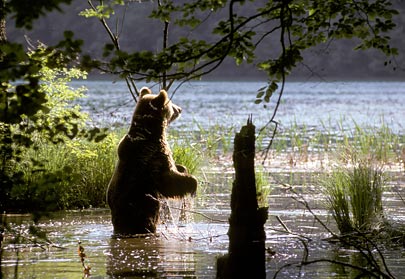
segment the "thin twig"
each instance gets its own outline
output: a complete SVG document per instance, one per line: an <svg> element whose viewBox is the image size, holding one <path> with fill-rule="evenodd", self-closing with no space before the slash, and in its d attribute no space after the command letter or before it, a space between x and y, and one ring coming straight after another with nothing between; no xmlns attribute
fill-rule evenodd
<svg viewBox="0 0 405 279"><path fill-rule="evenodd" d="M114 35L114 34L111 30L111 29L107 23L104 18L100 18L99 20L109 36L116 49L116 50L120 50L118 35ZM130 76L125 76L125 80L128 88L135 102L137 102L137 96L139 96L139 93L135 84L131 76L131 74L128 75ZM88 0L87 2L94 11L98 11L92 2L92 0ZM123 62L126 64L126 61Z"/></svg>
<svg viewBox="0 0 405 279"><path fill-rule="evenodd" d="M289 190L297 196L292 198L296 201L303 205L311 214L320 225L324 228L335 238L339 240L342 244L351 246L358 250L360 253L368 262L373 268L374 273L366 269L368 274L372 274L374 277L379 278L382 276L382 278L389 278L393 279L395 277L390 271L387 265L384 257L381 251L375 243L363 233L357 230L357 237L360 236L364 239L366 244L370 244L373 249L376 250L380 260L382 261L382 264L386 273L381 270L379 262L373 255L372 251L368 245L365 246L357 243L350 238L350 240L346 240L348 236L339 236L334 233L328 228L324 222L320 220L318 216L313 212L308 203L304 198L289 186ZM322 259L321 261L329 261L331 260ZM364 268L357 267L357 269L362 269ZM375 275L376 273L380 275L378 276Z"/></svg>
<svg viewBox="0 0 405 279"><path fill-rule="evenodd" d="M298 238L306 239L307 241L311 241L313 240L309 237L305 236L301 234L296 233L289 231L279 229L270 227L269 229L273 231L282 233L286 233L295 237Z"/></svg>
<svg viewBox="0 0 405 279"><path fill-rule="evenodd" d="M169 27L169 21L167 20L164 21L163 36L163 47L162 51L164 51L166 50L168 45ZM167 85L167 72L165 69L162 74L162 87L164 90L168 90ZM161 7L162 5L160 0L158 0L158 6Z"/></svg>
<svg viewBox="0 0 405 279"><path fill-rule="evenodd" d="M326 259L318 259L316 260L301 262L299 262L286 264L279 268L273 276L273 278L277 278L278 274L284 269L292 266L296 266L298 267L313 264L326 262L339 265L346 267L349 267L356 270L361 271L364 275L368 275L377 278L381 278L378 276L373 272L363 267L358 266L348 263L334 260ZM393 277L391 277L383 276L383 278L393 279Z"/></svg>
<svg viewBox="0 0 405 279"><path fill-rule="evenodd" d="M272 115L270 119L265 126L260 129L259 134L264 131L266 127L272 123L276 125L273 130L272 136L269 143L264 152L263 165L266 160L269 152L274 140L277 130L278 126L278 122L274 120L277 114L281 101L282 96L283 96L286 78L286 71L283 63L282 65L281 72L281 87L277 101ZM280 42L282 49L281 59L285 64L286 56L285 33L287 29L287 34L289 31L286 26L284 19L284 12L285 5L282 5L280 12L280 25L281 29L280 36ZM287 5L288 7L288 2Z"/></svg>

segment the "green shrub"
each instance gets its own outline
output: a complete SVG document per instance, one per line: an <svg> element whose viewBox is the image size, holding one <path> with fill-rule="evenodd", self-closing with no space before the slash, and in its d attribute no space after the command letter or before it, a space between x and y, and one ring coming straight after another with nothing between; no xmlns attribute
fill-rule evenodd
<svg viewBox="0 0 405 279"><path fill-rule="evenodd" d="M71 166L77 179L70 187L69 195L70 199L69 203L69 207L101 207L105 206L105 197L108 184L112 176L115 166L117 158L117 154L116 149L120 138L118 134L110 133L102 142L94 142L86 140L79 140L70 142L66 147L70 150L72 158L70 161L76 162Z"/></svg>
<svg viewBox="0 0 405 279"><path fill-rule="evenodd" d="M31 79L41 81L33 84L7 84L6 87L10 94L6 95L5 102L17 106L12 110L5 110L4 122L0 122L0 178L1 182L0 197L0 211L44 211L55 210L63 206L59 203L64 200L65 191L57 187L61 181L71 181L72 177L68 175L71 171L69 165L61 163L49 168L48 158L54 161L59 160L63 161L66 155L60 148L61 144L78 136L84 131L87 119L87 114L83 113L78 105L74 105L73 101L84 96L85 87L73 88L67 84L73 79L85 79L88 74L77 69L63 67L50 69L48 64L51 54L42 46L35 50L28 52L27 57L36 63L37 67ZM57 149L52 156L45 156L34 153L44 146L43 153ZM17 96L13 96L13 91L18 92Z"/></svg>

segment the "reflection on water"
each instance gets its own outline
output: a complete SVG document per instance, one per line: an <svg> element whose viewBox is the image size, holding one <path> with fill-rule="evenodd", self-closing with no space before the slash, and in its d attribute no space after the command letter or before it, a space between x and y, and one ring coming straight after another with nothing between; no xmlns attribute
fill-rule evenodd
<svg viewBox="0 0 405 279"><path fill-rule="evenodd" d="M110 239L110 248L108 253L107 268L107 274L114 277L122 277L131 278L135 277L152 278L162 277L201 278L205 269L201 264L203 262L208 272L213 269L214 261L210 262L203 259L199 253L195 249L194 245L187 242L168 240L159 237L159 238ZM208 274L208 278L213 276Z"/></svg>
<svg viewBox="0 0 405 279"><path fill-rule="evenodd" d="M8 244L3 255L2 269L6 278L13 278L16 270L19 278L82 278L82 267L77 252L77 242L79 238L86 253L86 263L91 266L91 278L213 278L215 274L215 264L216 256L225 253L227 248L227 224L192 223L179 227L172 225L160 226L158 235L144 238L134 238L116 239L111 237L113 227L109 224L110 216L108 210L99 210L95 212L91 210L80 212L69 212L40 224L44 228L48 228L50 237L64 249L45 246L45 250L31 243L22 244L17 246ZM9 222L22 220L15 220L9 219ZM18 269L14 268L18 262Z"/></svg>
<svg viewBox="0 0 405 279"><path fill-rule="evenodd" d="M26 239L20 239L24 244L15 245L9 242L3 254L2 268L5 278L15 278L16 270L19 278L82 278L83 271L77 251L79 239L87 256L86 261L91 267L91 278L216 278L216 257L227 253L228 238L227 234L228 227L230 187L231 178L220 183L202 187L203 194L197 196L190 214L192 218L187 224L178 225L176 216L173 221L159 226L159 237L153 236L143 238L121 239L112 239L112 229L109 210L91 210L63 212L41 222L40 227L48 231L49 240L61 247L38 246ZM313 216L299 204L294 201L283 187L274 187L269 198L270 215L265 227L267 239L266 244L268 251L266 257L266 266L267 278L272 278L277 272L277 278L354 278L357 272L349 268L322 261L315 264L300 267L299 264L305 255L303 243L299 235L309 238L307 245L309 260L328 259L357 265L361 259L360 255L349 247L344 247L321 240L329 236L314 220ZM320 219L334 230L334 224L329 214L325 211L321 195L316 187L308 186L296 186L296 190L304 195ZM399 277L405 272L405 252L402 247L393 246L382 251L392 272ZM399 203L399 197L390 192L386 194L385 207L393 219L405 222L405 207L396 207ZM27 216L8 217L8 222L14 223L14 228L18 227L21 234L27 235ZM169 202L173 216L181 215L177 211L182 202ZM275 216L281 219L288 228L297 235L282 232L283 228ZM402 194L405 189L401 183Z"/></svg>

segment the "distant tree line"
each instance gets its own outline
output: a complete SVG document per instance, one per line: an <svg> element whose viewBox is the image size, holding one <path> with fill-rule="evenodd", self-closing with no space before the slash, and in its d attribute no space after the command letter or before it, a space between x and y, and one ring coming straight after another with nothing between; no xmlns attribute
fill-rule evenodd
<svg viewBox="0 0 405 279"><path fill-rule="evenodd" d="M321 44L303 53L305 63L298 65L290 77L305 79L311 78L331 80L346 79L388 80L405 80L405 57L401 50L396 58L395 70L391 67L385 67L384 63L386 59L385 55L373 49L360 52L351 51L359 41L356 39L342 39ZM100 57L103 45L110 42L99 22L79 16L80 12L89 7L87 1L79 0L73 0L71 5L62 5L63 14L59 11L52 11L34 22L34 28L31 30L15 28L14 20L7 21L8 37L10 41L24 43L26 36L34 41L38 40L50 45L63 39L63 30L72 30L76 37L84 40L83 51ZM162 43L162 26L158 21L151 19L149 15L157 4L152 1L136 1L115 10L115 18L124 18L124 22L116 22L112 19L108 22L114 27L118 24L121 49L129 52L145 50L153 51L160 50ZM265 79L267 75L255 70L254 64L244 64L236 65L232 59L227 58L211 78L236 79L240 78ZM193 30L171 25L169 42L174 44L180 37L198 35L199 39L207 41L214 39L211 33L220 20L227 16L225 10L207 18L203 28ZM391 43L393 47L405 50L405 6L402 0L392 0L393 6L399 13L394 19L397 27L390 31ZM256 52L257 62L273 53L274 57L279 47L276 43L267 42L258 46ZM256 9L262 4L258 1L242 6L248 12ZM111 77L103 75L97 78Z"/></svg>

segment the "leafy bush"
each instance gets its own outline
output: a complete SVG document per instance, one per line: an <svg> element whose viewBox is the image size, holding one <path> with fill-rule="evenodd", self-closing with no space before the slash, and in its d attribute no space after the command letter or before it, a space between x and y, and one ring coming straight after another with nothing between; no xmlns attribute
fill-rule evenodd
<svg viewBox="0 0 405 279"><path fill-rule="evenodd" d="M84 96L85 88L72 88L67 84L73 79L86 78L86 73L75 68L57 67L53 68L47 67L50 63L48 59L52 54L43 45L28 53L27 58L30 62L36 65L35 72L30 74L39 81L34 88L29 91L23 91L26 85L12 84L7 85L6 107L12 110L5 110L0 125L0 176L1 180L0 211L51 211L65 207L69 199L65 188L61 186L75 181L74 167L78 162L69 163L69 151L65 149L63 143L79 137L93 139L97 141L103 138L98 128L87 132L86 124L88 120L88 115L80 111L80 106L74 104L75 100ZM31 103L36 99L41 99L39 104ZM35 99L34 96L40 96Z"/></svg>

